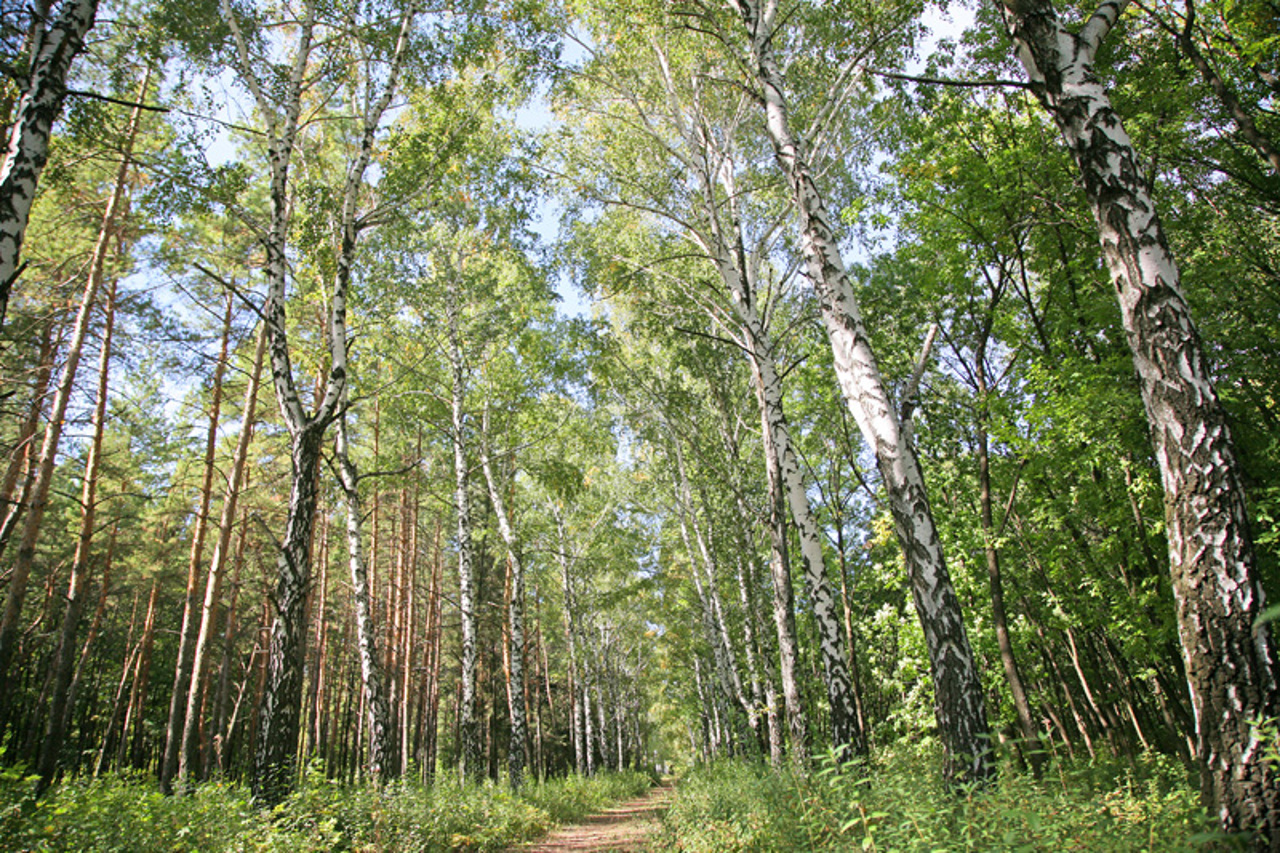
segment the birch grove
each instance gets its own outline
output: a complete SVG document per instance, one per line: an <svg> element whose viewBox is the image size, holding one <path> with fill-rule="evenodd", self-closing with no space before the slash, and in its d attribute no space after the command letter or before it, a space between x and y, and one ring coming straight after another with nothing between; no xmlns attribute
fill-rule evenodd
<svg viewBox="0 0 1280 853"><path fill-rule="evenodd" d="M1263 0L1109 0L1076 22L1049 0L1011 0L949 22L913 5L744 0L667 5L371 2L30 2L0 8L0 409L0 798L7 840L21 848L153 846L204 848L522 847L551 826L675 776L658 845L698 849L1040 848L1058 838L1119 851L1211 844L1270 851L1279 837L1276 565L1280 565L1280 355L1275 10Z"/></svg>

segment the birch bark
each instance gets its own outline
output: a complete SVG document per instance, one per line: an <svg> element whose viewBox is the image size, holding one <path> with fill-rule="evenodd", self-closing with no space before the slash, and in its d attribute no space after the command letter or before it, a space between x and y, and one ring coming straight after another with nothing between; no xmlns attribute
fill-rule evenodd
<svg viewBox="0 0 1280 853"><path fill-rule="evenodd" d="M370 777L378 783L384 783L395 775L398 765L392 754L393 737L390 708L381 665L376 649L376 634L369 592L369 583L363 553L361 526L362 515L357 468L350 457L345 413L337 422L335 444L337 469L346 507L346 529L348 560L353 595L361 680L368 720L369 741L368 766Z"/></svg>
<svg viewBox="0 0 1280 853"><path fill-rule="evenodd" d="M359 119L353 154L346 167L341 215L337 235L336 270L330 290L327 323L329 366L317 388L314 412L305 411L292 368L285 316L288 259L286 251L291 217L289 167L299 136L303 98L313 83L312 52L318 46L328 47L335 42L318 32L318 4L306 1L292 27L296 33L286 79L271 85L261 76L230 0L220 2L235 48L234 68L253 97L266 128L270 182L270 221L263 241L266 257L267 292L262 312L267 331L272 380L281 413L290 436L291 490L284 534L278 553L275 601L277 616L272 625L253 773L253 792L267 803L279 802L291 787L301 722L302 680L306 646L306 602L310 578L310 549L317 497L316 471L326 429L338 417L349 386L347 316L347 301L360 229L358 208L378 129L397 89L399 73L417 10L411 5L400 17L398 34L389 55L379 58L386 63L385 76L379 77L371 66L364 69L363 101L353 95ZM374 58L363 59L372 66Z"/></svg>
<svg viewBox="0 0 1280 853"><path fill-rule="evenodd" d="M510 657L507 690L511 725L508 767L510 785L515 791L521 787L527 758L527 731L524 665L525 649L524 610L524 570L519 545L500 486L495 476L488 446L489 425L488 408L484 413L480 457L483 471L501 537L507 550L511 576L510 604L508 610L508 627L510 635Z"/></svg>
<svg viewBox="0 0 1280 853"><path fill-rule="evenodd" d="M460 590L459 604L461 624L461 666L459 716L461 775L465 781L480 781L485 771L480 742L479 721L476 714L478 650L477 646L476 587L469 488L469 469L466 444L467 423L465 410L466 374L459 322L456 286L451 282L446 286L448 353L450 372L451 441L453 446L454 499L456 519L457 555Z"/></svg>
<svg viewBox="0 0 1280 853"><path fill-rule="evenodd" d="M66 92L66 81L72 62L83 48L85 36L95 23L98 0L67 0L47 30L43 22L34 23L30 66L26 87L20 99L0 171L0 328L3 324L12 288L21 273L20 253L39 178L46 163L52 126L60 111Z"/></svg>
<svg viewBox="0 0 1280 853"><path fill-rule="evenodd" d="M1249 526L1241 472L1223 410L1206 367L1204 351L1181 288L1179 269L1171 253L1136 152L1094 68L1095 53L1126 6L1125 0L1106 0L1076 34L1068 29L1049 0L1011 0L1002 4L1009 29L1034 94L1056 122L1081 173L1135 363L1165 494L1166 532L1179 631L1195 717L1197 745L1205 794L1226 832L1252 833L1260 849L1280 850L1280 777L1267 760L1252 719L1280 717L1280 668L1269 628L1254 629L1264 603Z"/></svg>
<svg viewBox="0 0 1280 853"><path fill-rule="evenodd" d="M772 42L778 25L776 0L728 0L743 21L750 40L750 60L778 165L787 179L799 217L808 276L818 293L825 328L832 346L837 378L851 413L876 456L908 570L913 599L924 633L930 658L939 731L947 755L944 774L947 778L985 783L994 773L984 698L958 601L946 565L914 448L903 437L897 413L891 405L830 224L830 218L803 151L801 141L791 127L783 82Z"/></svg>

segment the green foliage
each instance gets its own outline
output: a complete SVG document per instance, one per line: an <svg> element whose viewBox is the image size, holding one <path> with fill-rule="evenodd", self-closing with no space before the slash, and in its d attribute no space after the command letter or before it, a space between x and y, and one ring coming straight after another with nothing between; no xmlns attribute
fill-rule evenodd
<svg viewBox="0 0 1280 853"><path fill-rule="evenodd" d="M166 797L145 777L115 775L70 781L40 803L31 798L32 781L13 770L0 775L0 833L6 849L40 851L82 851L144 853L164 851L393 851L502 850L543 835L556 823L575 821L607 807L612 801L642 792L652 781L636 771L559 779L529 785L520 795L501 785L464 786L448 776L429 787L410 781L380 789L368 785L346 786L312 773L295 793L269 813L257 810L244 787L217 782L200 786L191 795Z"/></svg>
<svg viewBox="0 0 1280 853"><path fill-rule="evenodd" d="M528 785L521 793L521 798L544 811L553 823L564 824L576 822L607 807L611 802L638 795L650 787L653 781L648 775L633 771L623 771L591 777L568 776Z"/></svg>
<svg viewBox="0 0 1280 853"><path fill-rule="evenodd" d="M0 777L0 834L10 849L37 851L99 851L103 853L147 853L151 851L259 849L244 845L245 838L266 837L271 831L270 822L249 804L247 790L219 783L207 784L188 797L165 797L147 778L118 775L67 782L40 803L31 799L32 780L24 780L13 770Z"/></svg>
<svg viewBox="0 0 1280 853"><path fill-rule="evenodd" d="M948 792L936 771L939 757L927 750L886 754L875 766L850 765L838 769L829 759L823 769L809 776L730 761L694 772L683 779L664 821L665 844L687 851L846 850L911 851L988 850L1049 851L1078 850L1195 850L1221 839L1206 832L1207 821L1184 768L1169 758L1148 753L1130 765L1106 762L1052 766L1040 781L1006 766L990 791Z"/></svg>

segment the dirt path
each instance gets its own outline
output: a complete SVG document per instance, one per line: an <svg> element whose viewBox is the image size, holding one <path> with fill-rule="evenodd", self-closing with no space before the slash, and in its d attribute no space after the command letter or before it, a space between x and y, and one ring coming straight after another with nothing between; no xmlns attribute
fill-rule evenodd
<svg viewBox="0 0 1280 853"><path fill-rule="evenodd" d="M666 808L672 789L668 783L650 790L645 796L618 805L579 824L563 827L534 844L516 849L520 853L604 853L611 850L620 853L647 853L651 833L657 828L659 816Z"/></svg>

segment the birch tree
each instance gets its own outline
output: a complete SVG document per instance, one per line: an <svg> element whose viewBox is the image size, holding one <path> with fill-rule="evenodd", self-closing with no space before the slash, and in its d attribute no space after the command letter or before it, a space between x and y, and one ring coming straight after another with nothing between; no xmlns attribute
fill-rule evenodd
<svg viewBox="0 0 1280 853"><path fill-rule="evenodd" d="M356 245L363 225L359 216L366 173L373 158L373 145L395 94L417 8L411 4L394 16L396 34L379 47L375 39L354 43L355 62L363 67L363 92L353 93L350 107L357 117L350 158L346 165L336 240L339 248L329 290L326 329L329 363L312 411L306 409L294 375L285 310L289 274L288 245L293 206L289 170L302 127L303 102L327 81L316 75L312 57L340 46L345 22L323 20L324 11L314 2L304 2L298 16L281 22L293 35L291 55L277 65L259 54L265 46L251 39L229 0L222 0L222 14L231 34L232 66L252 97L265 128L270 189L269 221L261 236L265 254L266 297L261 311L267 331L272 380L283 421L290 435L291 491L285 529L279 550L275 596L276 617L272 628L253 775L255 793L269 802L279 800L290 787L300 726L302 679L306 639L306 599L310 581L311 535L317 497L316 471L326 430L339 415L349 384L347 310ZM264 67L280 77L260 74Z"/></svg>
<svg viewBox="0 0 1280 853"><path fill-rule="evenodd" d="M1001 4L1009 30L1033 93L1058 126L1083 179L1139 380L1164 488L1166 531L1179 631L1196 722L1197 755L1205 769L1204 790L1226 831L1255 833L1259 845L1280 846L1280 783L1252 721L1280 716L1280 670L1269 628L1255 627L1264 605L1254 553L1241 472L1224 413L1206 365L1204 349L1181 288L1179 267L1172 255L1139 157L1095 67L1097 52L1127 6L1126 0L1109 0L1098 7L1077 33L1068 28L1049 0L1022 0Z"/></svg>
<svg viewBox="0 0 1280 853"><path fill-rule="evenodd" d="M779 169L787 179L799 219L807 274L818 295L823 321L833 351L836 374L850 412L877 460L905 560L915 606L923 628L930 657L939 732L947 753L946 777L984 783L993 773L985 700L958 599L949 574L929 502L919 460L886 390L824 201L801 137L793 127L777 46L786 23L779 20L777 0L729 0L729 8L741 19L748 41L743 59L763 113Z"/></svg>
<svg viewBox="0 0 1280 853"><path fill-rule="evenodd" d="M835 743L864 753L866 742L857 724L846 642L827 575L820 535L788 431L774 340L767 324L789 276L781 273L766 296L757 280L770 265L785 218L757 198L765 193L736 184L747 165L736 162L734 152L748 115L740 98L722 97L706 80L716 75L702 71L687 55L692 46L649 33L632 43L642 55L617 55L589 70L602 92L591 96L617 109L618 120L635 127L635 144L644 152L639 163L658 171L674 161L683 170L660 181L651 176L610 175L618 194L600 195L604 203L631 207L677 230L716 270L716 285L706 290L683 290L678 298L700 305L717 333L728 335L750 362L757 386L769 487L777 490L776 504L794 523L799 542L806 589L813 608ZM791 596L784 544L787 535L780 529L774 539L775 627L782 656L782 678L796 759L804 755L808 735L795 674L793 619L786 616ZM649 61L648 75L631 65L642 56ZM760 233L744 237L745 219ZM624 159L614 167L620 172L633 167ZM744 198L751 198L756 208L749 210ZM785 516L774 521L786 525Z"/></svg>
<svg viewBox="0 0 1280 853"><path fill-rule="evenodd" d="M31 3L28 42L30 53L15 118L10 130L3 162L0 166L0 327L4 322L11 291L22 271L20 256L22 244L41 172L47 162L52 127L61 110L67 89L67 79L74 59L83 50L85 37L95 22L99 0L63 0L54 15L51 0Z"/></svg>

